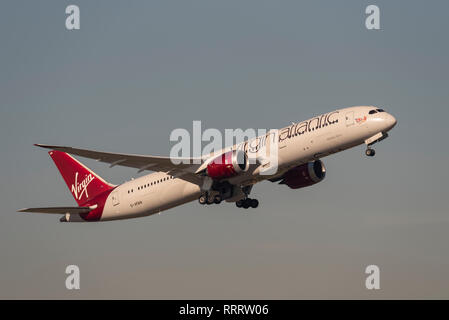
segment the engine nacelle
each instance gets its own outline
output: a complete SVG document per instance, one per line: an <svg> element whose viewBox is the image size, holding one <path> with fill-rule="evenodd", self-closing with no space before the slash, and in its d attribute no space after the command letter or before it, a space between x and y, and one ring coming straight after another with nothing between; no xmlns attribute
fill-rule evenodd
<svg viewBox="0 0 449 320"><path fill-rule="evenodd" d="M321 160L315 160L317 161L309 162L291 169L285 173L282 180L279 184L287 184L290 188L295 189L306 187L312 185L321 181L325 178L326 170L324 165Z"/></svg>
<svg viewBox="0 0 449 320"><path fill-rule="evenodd" d="M241 150L231 151L224 153L213 160L207 165L206 173L210 178L219 180L232 177L236 175L241 172L244 172L248 170L248 160L247 156L245 152Z"/></svg>

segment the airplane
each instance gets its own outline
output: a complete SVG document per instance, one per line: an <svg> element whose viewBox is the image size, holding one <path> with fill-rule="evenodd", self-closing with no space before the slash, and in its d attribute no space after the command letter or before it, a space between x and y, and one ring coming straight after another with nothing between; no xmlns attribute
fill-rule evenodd
<svg viewBox="0 0 449 320"><path fill-rule="evenodd" d="M321 158L362 144L366 145L366 155L370 157L376 155L372 145L388 137L388 133L397 123L396 118L381 108L370 106L357 106L337 110L314 117L308 120L292 124L276 131L275 135L268 134L254 138L221 150L213 155L203 156L198 162L193 158L182 161L168 157L103 152L63 146L35 144L40 147L50 149L49 154L59 170L78 206L26 208L18 212L31 212L61 214L60 222L92 222L117 220L148 216L196 200L202 205L219 204L223 201L234 203L240 208L257 208L259 204L258 199L248 198L254 184L266 180L297 189L313 185L323 180L326 175L326 170ZM70 155L80 156L111 164L110 167L119 166L137 168L139 173L146 170L155 172L118 185L110 184ZM267 158L257 159L251 163L250 158L257 157L257 149L263 144L277 149L277 170L269 174L264 174L264 168L271 165Z"/></svg>

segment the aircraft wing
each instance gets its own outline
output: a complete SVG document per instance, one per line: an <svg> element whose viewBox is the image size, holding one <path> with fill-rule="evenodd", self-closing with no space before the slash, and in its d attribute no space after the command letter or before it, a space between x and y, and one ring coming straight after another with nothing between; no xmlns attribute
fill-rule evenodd
<svg viewBox="0 0 449 320"><path fill-rule="evenodd" d="M38 213L57 214L63 214L70 213L72 214L87 213L96 208L96 206L92 206L94 207L50 207L30 208L26 208L18 210L18 212L31 212Z"/></svg>
<svg viewBox="0 0 449 320"><path fill-rule="evenodd" d="M135 168L140 172L146 170L164 172L178 178L198 184L202 183L202 178L194 173L201 164L201 158L175 158L155 156L117 153L103 152L92 150L76 148L64 146L60 146L40 144L34 144L37 146L44 148L61 151L70 154L76 155L87 158L94 159L101 162L109 163L111 167L116 166L123 166ZM174 164L171 160L179 162L179 164ZM199 164L192 164L195 159Z"/></svg>

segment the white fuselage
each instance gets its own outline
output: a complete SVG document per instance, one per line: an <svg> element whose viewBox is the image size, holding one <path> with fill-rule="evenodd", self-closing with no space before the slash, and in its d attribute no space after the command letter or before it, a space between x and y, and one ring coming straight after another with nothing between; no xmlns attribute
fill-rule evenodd
<svg viewBox="0 0 449 320"><path fill-rule="evenodd" d="M395 125L396 121L394 117L385 112L369 114L369 111L377 108L368 106L341 109L300 122L278 130L279 137L278 144L278 170L276 174L269 176L260 174L260 170L251 170L228 180L234 185L250 185L282 174L291 168L364 143L370 138L380 133L385 133ZM112 220L146 216L198 199L202 192L201 186L161 172L157 172L134 179L117 187L107 198L101 220ZM251 146L251 140L246 143ZM238 148L238 144L232 148Z"/></svg>

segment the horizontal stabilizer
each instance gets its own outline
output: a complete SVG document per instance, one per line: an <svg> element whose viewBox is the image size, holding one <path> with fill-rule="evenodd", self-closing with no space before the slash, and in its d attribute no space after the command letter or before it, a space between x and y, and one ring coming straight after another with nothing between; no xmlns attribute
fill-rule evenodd
<svg viewBox="0 0 449 320"><path fill-rule="evenodd" d="M57 214L64 214L68 213L73 214L87 213L96 208L98 206L96 205L89 207L50 207L30 208L26 208L18 210L18 212L31 212L38 213Z"/></svg>

